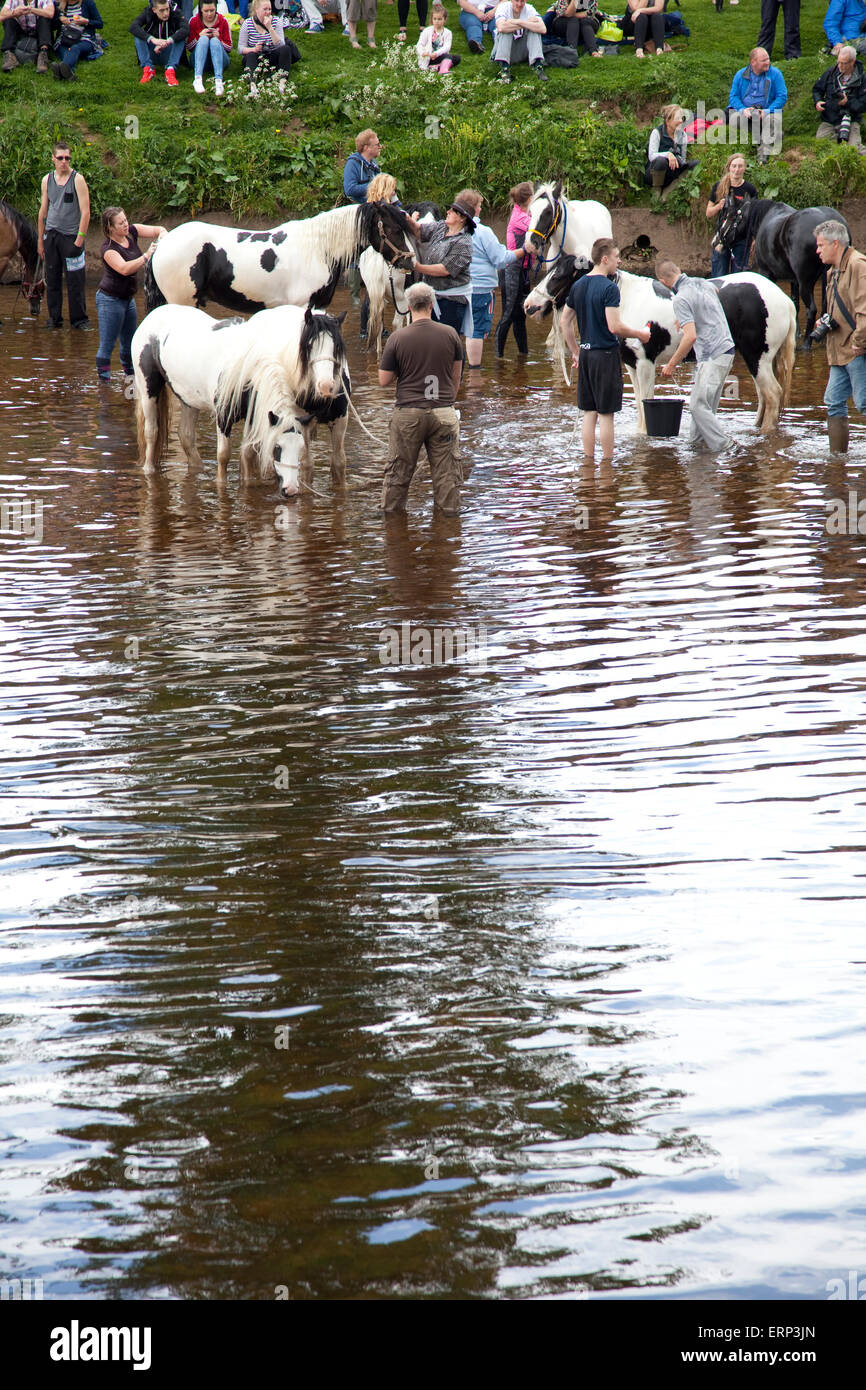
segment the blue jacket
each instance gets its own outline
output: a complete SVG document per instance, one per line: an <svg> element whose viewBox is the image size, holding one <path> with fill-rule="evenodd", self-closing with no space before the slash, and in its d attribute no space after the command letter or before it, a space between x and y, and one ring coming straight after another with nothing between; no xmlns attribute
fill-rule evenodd
<svg viewBox="0 0 866 1390"><path fill-rule="evenodd" d="M771 65L763 77L769 84L767 95L763 109L769 111L782 110L787 100L788 94L784 79L779 69ZM735 74L731 87L728 102L729 107L741 111L746 108L745 94L748 88L750 77L750 69L748 65Z"/></svg>
<svg viewBox="0 0 866 1390"><path fill-rule="evenodd" d="M473 293L481 293L498 288L498 270L515 259L513 254L499 242L491 228L476 221L476 228L472 240L472 259L470 267L470 275Z"/></svg>
<svg viewBox="0 0 866 1390"><path fill-rule="evenodd" d="M346 197L352 202L361 204L366 201L367 188L373 177L381 171L375 161L368 161L363 158L360 153L356 152L350 155L346 162L343 175L343 186Z"/></svg>
<svg viewBox="0 0 866 1390"><path fill-rule="evenodd" d="M835 45L849 39L856 38L860 32L860 26L866 19L866 4L861 0L830 0L824 19L824 31L831 45Z"/></svg>

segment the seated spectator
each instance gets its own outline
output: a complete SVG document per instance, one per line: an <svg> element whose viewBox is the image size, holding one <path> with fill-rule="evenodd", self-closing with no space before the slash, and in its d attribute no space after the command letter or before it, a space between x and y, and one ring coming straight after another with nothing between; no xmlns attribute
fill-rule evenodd
<svg viewBox="0 0 866 1390"><path fill-rule="evenodd" d="M561 39L570 47L577 50L579 43L583 44L584 49L593 56L603 56L598 46L595 35L600 23L597 0L557 0L554 8L546 13L543 18L547 34Z"/></svg>
<svg viewBox="0 0 866 1390"><path fill-rule="evenodd" d="M102 56L102 48L97 41L97 31L103 27L103 21L93 0L57 0L55 7L55 18L60 27L55 49L59 61L51 62L51 71L57 80L75 80L77 63L82 59L94 60Z"/></svg>
<svg viewBox="0 0 866 1390"><path fill-rule="evenodd" d="M729 124L734 117L739 121L741 140L749 136L748 123L751 122L751 133L757 144L758 163L765 164L772 149L777 154L782 145L781 112L787 100L788 93L784 79L779 69L771 65L766 49L756 48L751 51L749 65L738 71L733 78L728 105Z"/></svg>
<svg viewBox="0 0 866 1390"><path fill-rule="evenodd" d="M861 148L860 119L866 107L866 73L857 58L856 50L851 45L844 45L839 49L836 65L826 70L814 84L812 94L816 109L822 117L816 133L816 138L829 138Z"/></svg>
<svg viewBox="0 0 866 1390"><path fill-rule="evenodd" d="M657 195L690 169L697 167L698 161L687 159L687 140L685 128L685 115L682 108L674 104L669 104L662 108L662 123L651 132L648 147L647 164L645 170L644 181L647 186L652 186Z"/></svg>
<svg viewBox="0 0 866 1390"><path fill-rule="evenodd" d="M212 67L215 79L215 95L220 96L224 93L223 72L230 59L232 48L232 40L226 16L218 14L215 0L199 0L197 12L190 21L187 47L192 56L194 71L193 89L200 94L204 93L203 75L209 62Z"/></svg>
<svg viewBox="0 0 866 1390"><path fill-rule="evenodd" d="M416 46L420 67L424 68L435 67L441 73L446 73L460 63L460 57L451 51L452 37L451 31L445 27L447 12L441 4L434 3L431 14L431 25L423 29Z"/></svg>
<svg viewBox="0 0 866 1390"><path fill-rule="evenodd" d="M238 48L243 60L244 70L252 78L260 64L280 71L285 76L290 70L293 62L300 61L300 54L294 43L284 38L284 27L281 19L272 15L271 0L252 0L250 14L241 27L238 38Z"/></svg>
<svg viewBox="0 0 866 1390"><path fill-rule="evenodd" d="M480 54L484 52L483 36L485 32L495 35L495 16L498 0L494 0L490 3L484 0L457 0L460 8L459 23L466 35L468 48L473 54Z"/></svg>
<svg viewBox="0 0 866 1390"><path fill-rule="evenodd" d="M711 188L706 209L707 219L718 217L717 229L712 241L711 277L715 277L747 270L750 245L748 235L743 236L744 212L749 201L758 197L756 186L745 180L746 160L742 154L736 153L728 158L722 177Z"/></svg>
<svg viewBox="0 0 866 1390"><path fill-rule="evenodd" d="M648 35L655 52L671 51L670 46L665 44L664 38L665 26L664 9L666 0L631 0L622 24L624 37L634 36L635 57L642 59L650 51L647 44Z"/></svg>
<svg viewBox="0 0 866 1390"><path fill-rule="evenodd" d="M324 32L324 27L321 10L314 0L272 0L272 7L274 15L283 19L285 28L301 29L307 32Z"/></svg>
<svg viewBox="0 0 866 1390"><path fill-rule="evenodd" d="M496 34L492 58L499 64L503 83L511 83L511 67L513 63L528 62L540 80L547 80L544 63L541 35L546 32L543 21L533 5L524 0L505 0L495 8Z"/></svg>
<svg viewBox="0 0 866 1390"><path fill-rule="evenodd" d="M20 46L28 44L32 40L35 44L36 71L47 74L49 55L52 44L52 32L55 9L53 0L6 0L0 13L4 34L2 44L2 72L12 72L22 60L27 61Z"/></svg>
<svg viewBox="0 0 866 1390"><path fill-rule="evenodd" d="M133 36L137 54L142 70L140 85L148 83L154 78L156 65L164 66L166 83L171 86L177 86L176 66L183 55L188 32L188 27L179 8L164 0L150 0L148 7L130 23L129 31Z"/></svg>
<svg viewBox="0 0 866 1390"><path fill-rule="evenodd" d="M823 26L833 54L837 56L839 48L846 43L852 43L860 37L861 27L866 21L866 0L830 0L825 16Z"/></svg>

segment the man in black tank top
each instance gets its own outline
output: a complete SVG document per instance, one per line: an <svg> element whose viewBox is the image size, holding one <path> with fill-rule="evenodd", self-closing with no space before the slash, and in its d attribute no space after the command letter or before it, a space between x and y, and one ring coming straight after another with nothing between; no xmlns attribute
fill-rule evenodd
<svg viewBox="0 0 866 1390"><path fill-rule="evenodd" d="M85 238L90 218L90 200L88 186L83 176L72 169L69 147L65 141L57 140L52 151L54 170L43 178L41 187L42 195L38 219L38 250L45 263L46 298L51 328L62 327L63 298L62 294L63 274L65 269L71 323L74 328L90 330L85 297Z"/></svg>

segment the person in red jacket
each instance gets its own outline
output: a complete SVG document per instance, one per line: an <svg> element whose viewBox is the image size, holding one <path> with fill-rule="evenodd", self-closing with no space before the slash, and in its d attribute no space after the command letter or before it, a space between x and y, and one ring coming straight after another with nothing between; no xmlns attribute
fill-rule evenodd
<svg viewBox="0 0 866 1390"><path fill-rule="evenodd" d="M197 11L190 21L187 48L193 58L194 72L194 90L200 94L204 92L203 74L210 60L215 76L215 95L220 96L224 92L223 72L229 60L232 48L231 34L225 16L218 14L215 0L200 0Z"/></svg>

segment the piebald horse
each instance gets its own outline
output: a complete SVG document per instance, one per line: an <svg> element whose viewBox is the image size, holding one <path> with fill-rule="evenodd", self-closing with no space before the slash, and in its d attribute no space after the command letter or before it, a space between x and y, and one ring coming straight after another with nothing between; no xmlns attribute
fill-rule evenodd
<svg viewBox="0 0 866 1390"><path fill-rule="evenodd" d="M359 265L360 273L368 294L369 304L368 329L368 346L374 346L377 354L381 355L382 337L388 300L392 301L394 309L392 330L405 325L408 321L408 305L405 299L405 289L412 276L389 265L377 251L370 247L361 254ZM421 223L442 219L444 214L437 204L429 202L407 204L405 210L415 215Z"/></svg>
<svg viewBox="0 0 866 1390"><path fill-rule="evenodd" d="M538 184L528 210L530 222L525 242L526 248L543 257L542 265L553 265L563 254L575 256L588 270L591 266L591 251L593 243L599 238L612 236L611 214L605 206L595 200L567 201L562 195L562 180L555 183Z"/></svg>
<svg viewBox="0 0 866 1390"><path fill-rule="evenodd" d="M211 300L235 312L247 314L287 304L324 308L331 302L342 271L355 262L366 247L373 246L389 264L409 272L414 254L405 214L393 205L382 202L331 209L311 218L287 222L269 231L255 232L198 222L184 223L160 238L145 274L146 303L149 310L166 303L202 308Z"/></svg>
<svg viewBox="0 0 866 1390"><path fill-rule="evenodd" d="M759 402L754 424L765 434L776 427L788 396L796 346L796 313L789 297L775 284L754 272L743 272L709 281L716 288L735 345L755 382ZM638 432L645 432L643 399L653 394L656 370L673 356L682 336L675 323L672 292L657 281L620 271L616 276L621 298L620 310L624 319L635 324L648 323L652 335L646 345L629 338L621 346L623 361L634 388L638 415ZM572 257L563 256L550 273L534 288L524 303L527 315L544 315L564 305L571 287L585 272Z"/></svg>
<svg viewBox="0 0 866 1390"><path fill-rule="evenodd" d="M216 416L218 469L223 475L231 452L230 434L234 423L244 422L241 468L246 473L257 455L262 477L276 471L282 496L293 499L299 492L302 457L313 421L336 413L343 396L342 427L338 418L333 431L332 480L339 485L345 475L344 437L349 379L339 321L323 312L286 305L248 319L217 320L189 306L163 305L145 317L132 341L139 443L145 474L155 474L168 440L170 388L182 405L178 436L188 462L201 462L194 435L201 410Z"/></svg>

